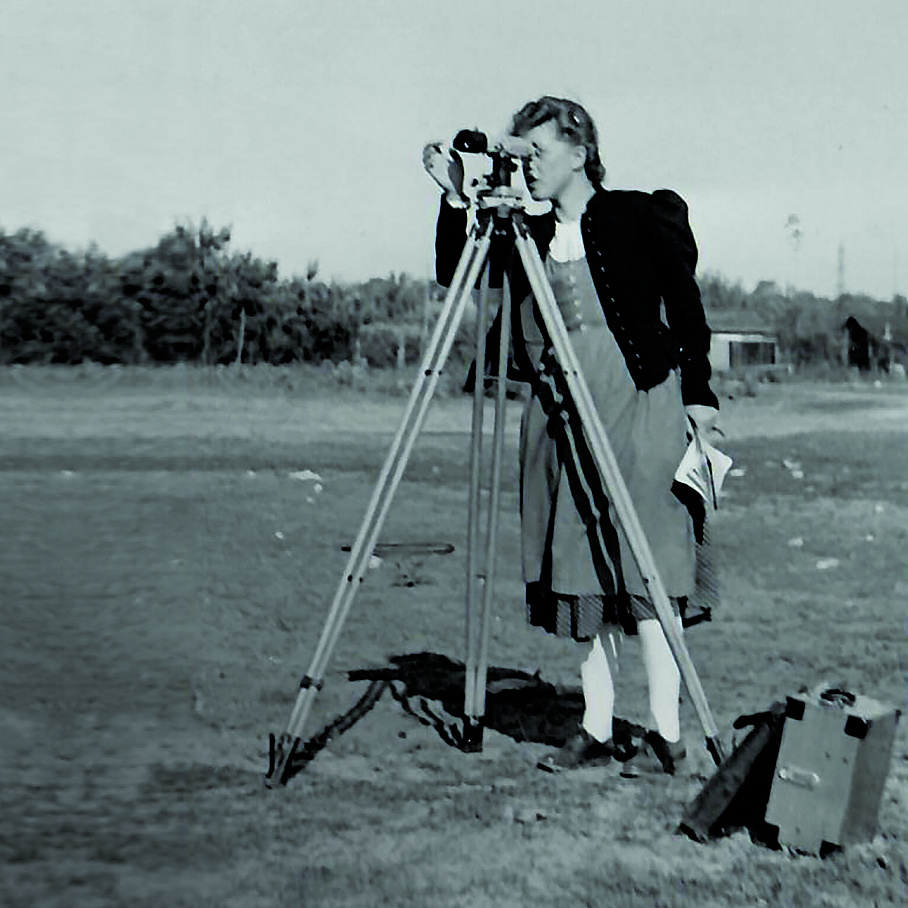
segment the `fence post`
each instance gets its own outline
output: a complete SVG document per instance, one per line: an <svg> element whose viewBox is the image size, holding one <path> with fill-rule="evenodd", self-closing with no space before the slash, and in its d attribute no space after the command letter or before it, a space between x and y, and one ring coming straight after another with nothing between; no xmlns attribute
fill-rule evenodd
<svg viewBox="0 0 908 908"><path fill-rule="evenodd" d="M399 371L403 371L406 366L406 335L402 327L397 330L397 337L398 343L396 355L396 369Z"/></svg>
<svg viewBox="0 0 908 908"><path fill-rule="evenodd" d="M243 306L240 311L240 320L236 359L235 364L240 367L242 361L242 357L245 335L246 317L245 306Z"/></svg>

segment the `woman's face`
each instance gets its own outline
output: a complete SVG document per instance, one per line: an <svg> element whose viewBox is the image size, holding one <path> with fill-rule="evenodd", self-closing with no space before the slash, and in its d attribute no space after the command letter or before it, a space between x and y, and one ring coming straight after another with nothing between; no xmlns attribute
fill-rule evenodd
<svg viewBox="0 0 908 908"><path fill-rule="evenodd" d="M554 121L548 120L525 133L522 137L532 148L530 155L525 159L524 166L527 187L535 200L558 199L567 187L579 176L583 174L586 158L585 147L576 145L562 138Z"/></svg>

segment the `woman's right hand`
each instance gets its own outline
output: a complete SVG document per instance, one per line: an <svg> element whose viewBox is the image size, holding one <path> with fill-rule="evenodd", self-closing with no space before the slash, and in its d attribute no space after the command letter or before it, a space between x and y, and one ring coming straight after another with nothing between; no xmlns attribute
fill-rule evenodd
<svg viewBox="0 0 908 908"><path fill-rule="evenodd" d="M426 144L423 150L423 164L427 172L444 191L449 197L459 199L463 198L464 166L459 154L444 143L440 142Z"/></svg>

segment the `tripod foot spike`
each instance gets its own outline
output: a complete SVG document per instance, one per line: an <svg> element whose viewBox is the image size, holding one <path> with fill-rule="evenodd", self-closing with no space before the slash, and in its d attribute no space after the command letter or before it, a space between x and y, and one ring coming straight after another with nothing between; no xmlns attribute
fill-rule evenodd
<svg viewBox="0 0 908 908"><path fill-rule="evenodd" d="M299 737L293 738L285 732L278 739L272 732L269 736L269 766L264 778L265 787L271 789L281 786L286 782L288 770L301 741Z"/></svg>
<svg viewBox="0 0 908 908"><path fill-rule="evenodd" d="M716 737L708 737L706 740L706 747L714 762L717 767L721 766L725 759L723 748L720 740Z"/></svg>
<svg viewBox="0 0 908 908"><path fill-rule="evenodd" d="M464 729L462 739L461 750L466 753L477 753L482 751L483 747L483 739L484 723L482 719L465 718L464 723Z"/></svg>

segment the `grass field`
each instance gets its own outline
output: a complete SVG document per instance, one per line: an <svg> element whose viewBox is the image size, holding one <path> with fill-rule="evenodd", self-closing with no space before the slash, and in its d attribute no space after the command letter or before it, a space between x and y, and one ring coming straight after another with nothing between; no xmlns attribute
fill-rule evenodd
<svg viewBox="0 0 908 908"><path fill-rule="evenodd" d="M337 648L309 728L313 735L352 712L308 766L279 791L263 788L268 733L283 731L355 535L405 401L400 395L342 391L313 372L156 370L19 370L0 372L0 904L7 906L149 906L475 908L510 906L642 906L862 908L903 905L908 894L908 738L902 723L882 801L878 836L823 860L754 844L745 832L702 845L674 833L682 812L710 772L693 709L683 703L684 733L694 754L690 773L674 778L627 781L609 767L555 776L538 772L534 762L551 744L552 716L499 711L491 694L484 752L467 755L445 741L457 707L456 671L378 687L347 673L379 669L394 655L463 659L463 585L470 402L450 393L434 403L381 539L391 542L454 544L453 554L383 560L369 573ZM689 631L688 646L727 745L734 719L826 677L891 705L904 706L908 585L908 390L904 385L766 385L757 397L723 402L723 423L736 469L713 527L724 599L714 621ZM558 686L561 719L576 717L582 648L525 626L519 572L515 453L519 404L511 403L498 582L489 658L499 677L520 669ZM633 722L645 720L644 682L635 643L628 640L618 681L618 713Z"/></svg>

